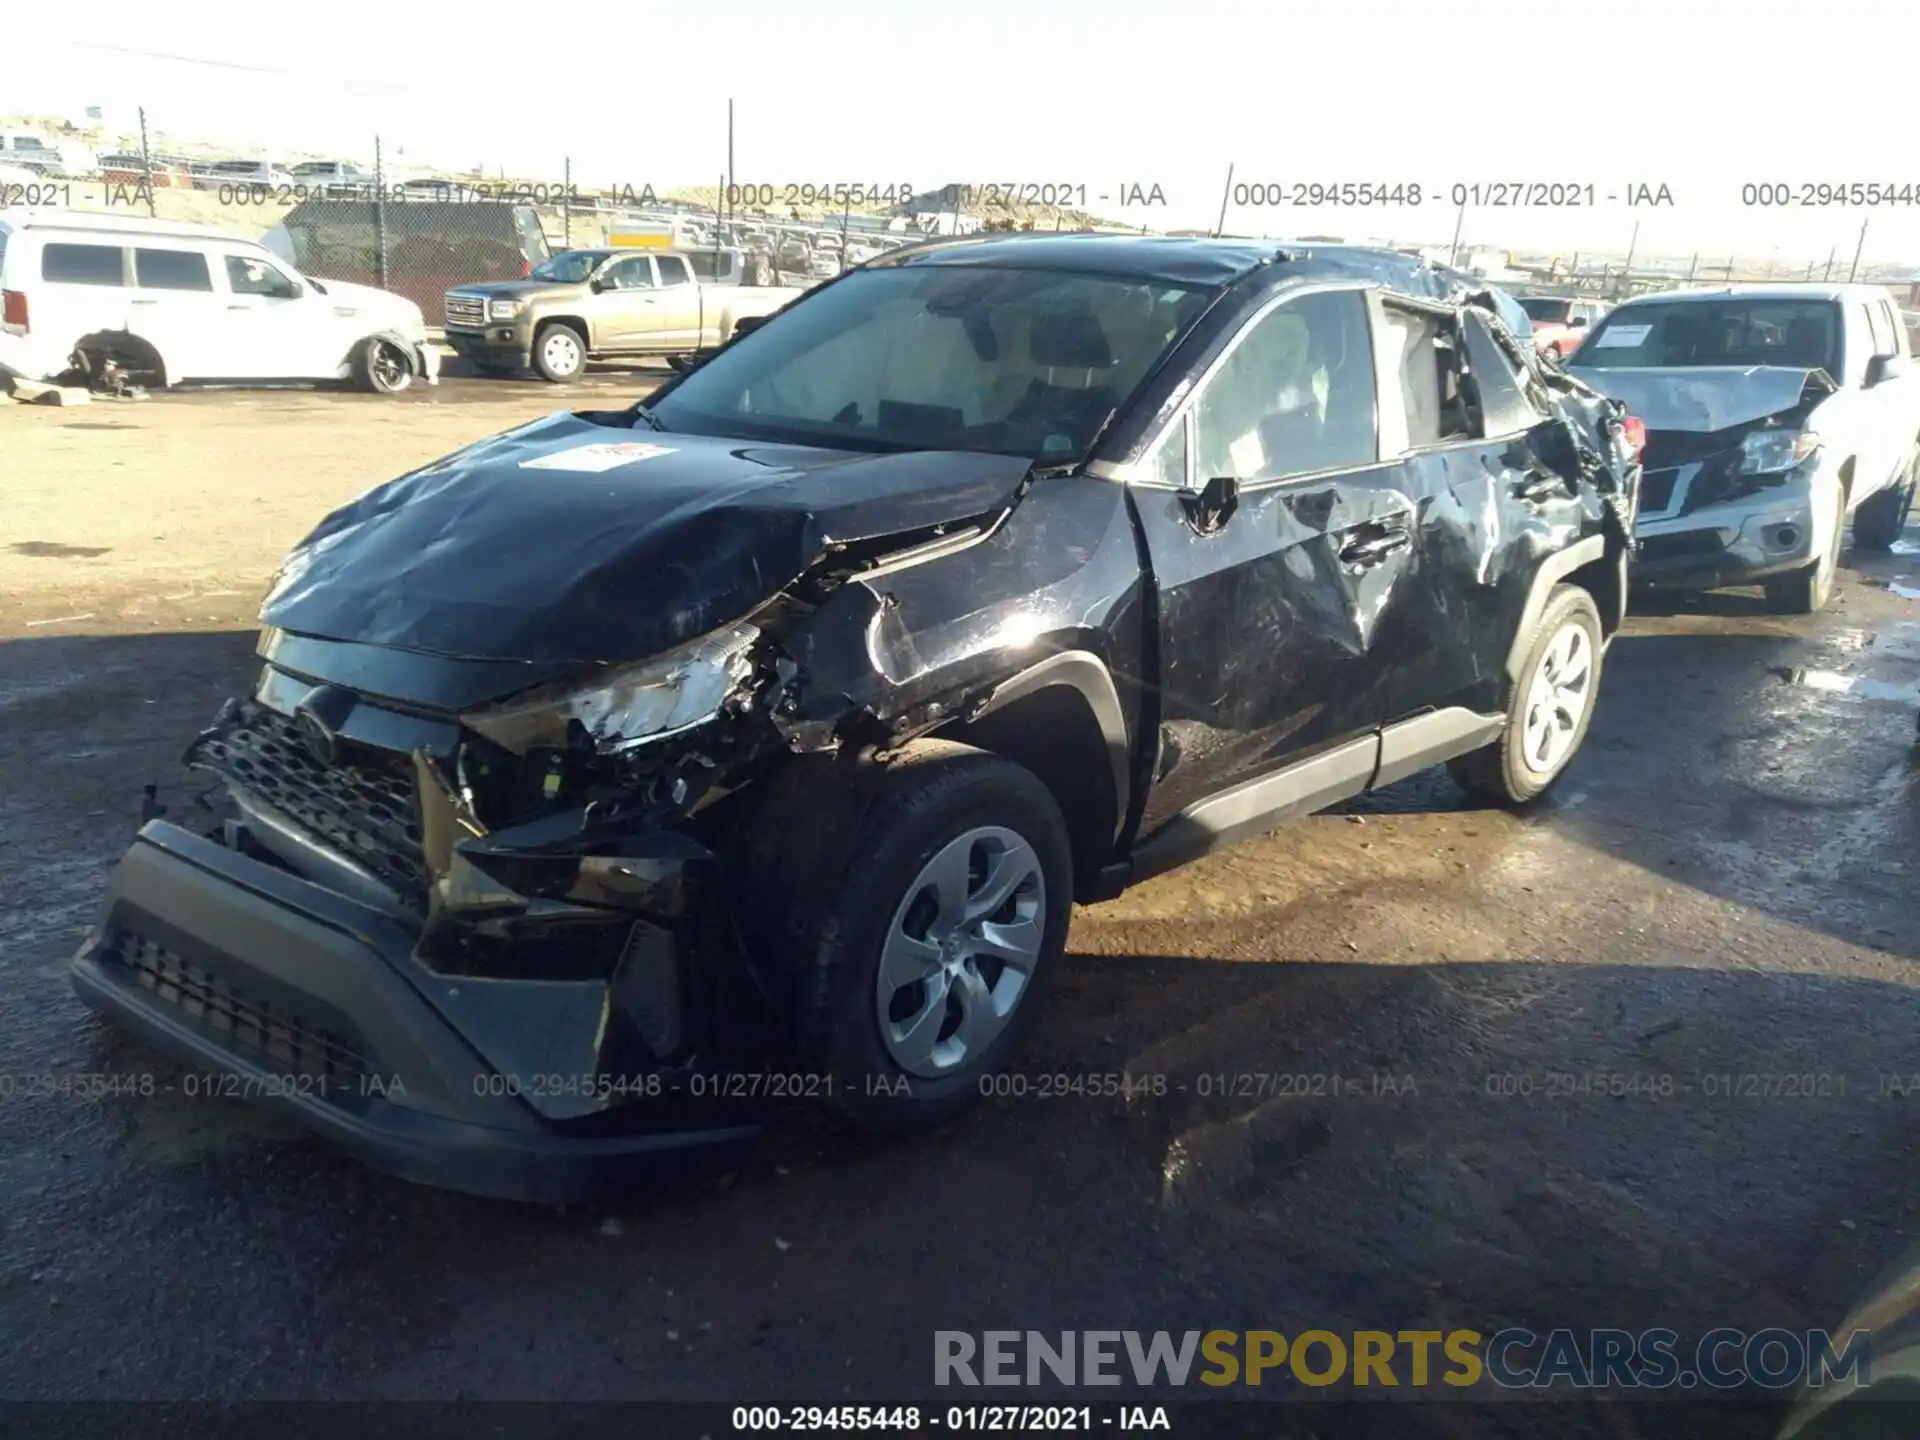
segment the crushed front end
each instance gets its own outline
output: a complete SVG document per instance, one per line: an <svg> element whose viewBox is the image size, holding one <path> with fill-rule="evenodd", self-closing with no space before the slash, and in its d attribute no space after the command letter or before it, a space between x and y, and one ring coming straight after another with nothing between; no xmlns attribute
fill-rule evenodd
<svg viewBox="0 0 1920 1440"><path fill-rule="evenodd" d="M82 998L189 1065L224 1077L217 1090L279 1107L384 1171L453 1189L557 1203L587 1197L653 1168L665 1152L748 1142L779 1087L761 1080L778 1061L761 985L728 932L720 866L704 815L781 740L759 705L782 682L751 627L733 627L644 666L617 667L584 689L561 680L503 702L473 698L525 680L524 667L477 665L266 632L265 665L253 694L229 702L185 758L222 779L230 811L200 834L164 820L148 821L119 868L102 922L74 964Z"/></svg>
<svg viewBox="0 0 1920 1440"><path fill-rule="evenodd" d="M1694 590L1752 583L1802 570L1820 558L1822 537L1834 534L1830 499L1840 488L1834 474L1841 459L1821 446L1815 412L1838 388L1824 370L1777 367L1697 367L1689 369L1587 370L1575 372L1624 403L1648 425L1633 571L1634 584L1652 589Z"/></svg>

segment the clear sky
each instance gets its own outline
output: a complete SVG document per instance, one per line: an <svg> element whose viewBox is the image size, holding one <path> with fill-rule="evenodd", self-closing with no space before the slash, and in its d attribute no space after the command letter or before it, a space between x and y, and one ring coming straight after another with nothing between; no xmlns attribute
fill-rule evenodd
<svg viewBox="0 0 1920 1440"><path fill-rule="evenodd" d="M1466 7L1354 0L1335 5L1057 0L814 0L802 6L747 0L620 0L584 6L455 6L348 0L289 6L93 0L83 8L14 4L0 28L0 109L73 115L97 104L116 123L143 105L157 130L232 145L238 153L329 149L370 161L374 133L401 163L475 165L558 181L567 156L577 185L712 183L726 165L726 100L736 101L736 180L818 183L1044 182L1086 188L1090 208L1160 228L1215 224L1229 163L1240 182L1421 184L1421 207L1363 210L1229 206L1228 230L1450 242L1458 216L1451 187L1535 181L1594 188L1594 208L1468 208L1463 243L1625 250L1637 219L1639 252L1807 261L1837 250L1844 271L1867 215L1866 262L1920 261L1920 114L1913 57L1920 53L1920 5L1828 0L1817 8L1623 0L1599 6L1492 0ZM1743 204L1742 185L1858 184L1909 192L1874 209ZM1160 187L1166 206L1119 210L1123 186ZM1629 209L1625 196L1634 186L1668 187L1673 205Z"/></svg>

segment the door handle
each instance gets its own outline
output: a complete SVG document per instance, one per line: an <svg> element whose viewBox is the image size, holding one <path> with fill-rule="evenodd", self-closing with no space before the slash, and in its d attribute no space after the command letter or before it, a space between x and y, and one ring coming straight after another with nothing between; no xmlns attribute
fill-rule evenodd
<svg viewBox="0 0 1920 1440"><path fill-rule="evenodd" d="M129 304L133 306L151 306L157 304L157 300L150 298L133 298L129 300Z"/></svg>
<svg viewBox="0 0 1920 1440"><path fill-rule="evenodd" d="M1342 563L1357 569L1369 568L1411 548L1413 535L1407 530L1398 526L1365 525L1357 528L1350 540L1337 552Z"/></svg>
<svg viewBox="0 0 1920 1440"><path fill-rule="evenodd" d="M1517 484L1514 490L1515 497L1529 504L1543 504L1554 499L1568 499L1575 493L1566 478L1552 471L1537 470Z"/></svg>

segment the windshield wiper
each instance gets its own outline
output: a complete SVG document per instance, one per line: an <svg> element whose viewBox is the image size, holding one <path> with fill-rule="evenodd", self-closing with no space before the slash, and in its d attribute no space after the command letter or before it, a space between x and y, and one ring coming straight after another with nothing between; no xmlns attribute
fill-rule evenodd
<svg viewBox="0 0 1920 1440"><path fill-rule="evenodd" d="M643 402L636 402L628 411L636 423L644 424L657 432L665 432L667 427L647 408Z"/></svg>

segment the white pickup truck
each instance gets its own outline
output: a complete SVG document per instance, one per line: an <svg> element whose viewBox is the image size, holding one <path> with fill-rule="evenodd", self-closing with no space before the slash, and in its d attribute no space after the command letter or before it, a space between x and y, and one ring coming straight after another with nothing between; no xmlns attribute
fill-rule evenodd
<svg viewBox="0 0 1920 1440"><path fill-rule="evenodd" d="M576 378L590 361L687 355L730 340L741 320L772 314L805 292L795 288L702 282L688 252L627 248L567 250L534 267L528 279L456 286L444 295L444 332L448 345L485 374L512 374L530 367L549 381L560 383Z"/></svg>
<svg viewBox="0 0 1920 1440"><path fill-rule="evenodd" d="M1648 428L1636 530L1635 581L1648 586L1692 590L1759 583L1775 613L1802 614L1820 610L1831 596L1848 520L1856 547L1885 551L1900 537L1920 476L1920 374L1911 357L1908 334L1885 290L1866 284L1735 285L1660 293L1626 301L1598 323L1566 362L1572 375L1622 403Z"/></svg>

